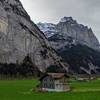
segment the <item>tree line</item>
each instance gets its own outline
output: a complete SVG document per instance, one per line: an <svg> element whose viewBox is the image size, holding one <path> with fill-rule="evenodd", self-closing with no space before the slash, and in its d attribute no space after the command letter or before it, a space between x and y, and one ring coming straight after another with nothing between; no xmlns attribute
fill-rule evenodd
<svg viewBox="0 0 100 100"><path fill-rule="evenodd" d="M36 68L35 64L33 64L30 57L28 56L27 55L21 64L15 63L17 64L11 63L10 64L4 63L0 63L0 78L5 78L3 77L8 78L14 77L12 78L17 78L21 77L22 78L35 77L39 77L41 73L37 67Z"/></svg>

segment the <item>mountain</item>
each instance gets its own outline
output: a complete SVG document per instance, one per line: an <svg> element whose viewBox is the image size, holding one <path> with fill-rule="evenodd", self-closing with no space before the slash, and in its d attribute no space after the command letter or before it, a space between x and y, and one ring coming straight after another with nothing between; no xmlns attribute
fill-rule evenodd
<svg viewBox="0 0 100 100"><path fill-rule="evenodd" d="M41 23L41 22L37 24L41 31L43 31L46 36L50 42L52 47L58 52L59 56L61 56L66 63L67 61L70 66L69 69L69 72L73 73L86 74L84 73L91 74L99 74L100 72L100 45L98 40L94 34L91 28L88 28L88 27L78 23L78 22L71 17L63 17L57 24L49 23Z"/></svg>
<svg viewBox="0 0 100 100"><path fill-rule="evenodd" d="M58 39L58 36L61 40L65 40L66 43L66 40L69 40L69 38L73 40L71 41L75 43L73 44L81 44L86 45L91 48L98 50L100 50L100 46L99 42L93 32L91 28L88 28L88 27L81 24L78 24L76 20L75 20L71 17L63 17L65 18L61 18L61 19L57 24L47 23L39 23L37 24L41 31L43 31L49 40L53 40L52 39L57 37Z"/></svg>
<svg viewBox="0 0 100 100"><path fill-rule="evenodd" d="M24 59L29 56L32 61L33 65L36 67L42 72L46 71L46 68L51 67L49 66L54 65L61 66L60 63L60 58L56 55L55 51L51 48L46 37L45 36L39 29L31 20L29 16L25 10L24 9L20 1L18 0L0 0L0 64L21 64L24 60L24 64L25 63ZM0 66L0 73L2 73L1 68ZM9 73L11 70L13 69L9 69ZM6 66L5 68L7 68ZM7 73L6 71L5 73Z"/></svg>

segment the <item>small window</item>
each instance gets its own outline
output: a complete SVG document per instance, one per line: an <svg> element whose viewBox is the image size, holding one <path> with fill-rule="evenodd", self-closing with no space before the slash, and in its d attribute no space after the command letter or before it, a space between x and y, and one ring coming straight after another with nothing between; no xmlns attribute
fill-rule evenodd
<svg viewBox="0 0 100 100"><path fill-rule="evenodd" d="M58 84L56 84L56 87L58 87Z"/></svg>

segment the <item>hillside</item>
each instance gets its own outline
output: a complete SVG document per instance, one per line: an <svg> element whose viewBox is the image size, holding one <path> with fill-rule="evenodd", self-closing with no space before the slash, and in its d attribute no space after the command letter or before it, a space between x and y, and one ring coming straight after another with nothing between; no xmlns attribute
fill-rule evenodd
<svg viewBox="0 0 100 100"><path fill-rule="evenodd" d="M89 29L88 27L78 23L78 22L71 17L63 17L57 24L49 23L41 23L41 22L37 24L39 28L43 31L45 35L48 39L51 44L51 45L56 51L59 55L60 56L63 58L64 62L69 64L70 65L69 70L70 73L83 74L90 74L88 75L95 74L100 74L100 45L98 40L90 27Z"/></svg>
<svg viewBox="0 0 100 100"><path fill-rule="evenodd" d="M0 0L0 67L0 74L2 74L6 75L18 72L17 75L19 75L21 70L25 71L23 73L25 74L27 70L32 70L27 74L31 74L35 71L32 69L36 69L42 72L45 72L48 67L52 65L55 65L60 66L60 58L56 55L55 51L51 48L48 42L48 41L44 35L38 28L31 20L30 17L25 10L19 0ZM29 64L27 65L23 64L22 66L23 60L28 56L30 60L31 58L31 67L28 68ZM18 65L20 65L21 63L21 66ZM16 66L17 64L17 68Z"/></svg>

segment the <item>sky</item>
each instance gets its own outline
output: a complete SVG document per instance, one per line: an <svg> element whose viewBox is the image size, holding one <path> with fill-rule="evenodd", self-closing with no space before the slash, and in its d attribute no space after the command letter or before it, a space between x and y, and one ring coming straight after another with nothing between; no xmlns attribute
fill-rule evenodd
<svg viewBox="0 0 100 100"><path fill-rule="evenodd" d="M89 27L91 27L96 36L99 40L100 42L100 0L21 0L22 3L24 7L30 16L32 20L36 23L41 22L48 22L55 23L59 22L60 19L65 16L67 17L71 16L74 19L78 21L78 23L86 25Z"/></svg>

